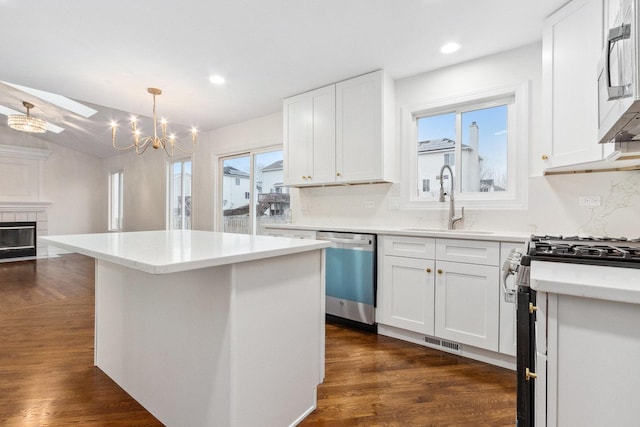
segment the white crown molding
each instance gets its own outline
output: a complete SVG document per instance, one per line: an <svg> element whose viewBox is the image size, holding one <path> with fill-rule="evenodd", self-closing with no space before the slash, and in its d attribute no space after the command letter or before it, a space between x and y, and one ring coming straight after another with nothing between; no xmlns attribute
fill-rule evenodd
<svg viewBox="0 0 640 427"><path fill-rule="evenodd" d="M41 160L46 160L52 152L46 149L42 149L7 145L0 145L0 157L10 157L30 159Z"/></svg>

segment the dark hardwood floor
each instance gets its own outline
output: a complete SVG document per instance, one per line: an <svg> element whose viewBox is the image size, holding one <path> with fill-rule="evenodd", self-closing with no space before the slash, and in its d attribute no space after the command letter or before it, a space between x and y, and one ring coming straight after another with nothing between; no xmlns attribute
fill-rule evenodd
<svg viewBox="0 0 640 427"><path fill-rule="evenodd" d="M163 425L93 365L94 291L93 283L94 273L93 259L74 254L50 259L0 264L0 426L154 426ZM318 392L318 409L303 421L301 426L490 426L513 425L515 418L515 372L385 337L327 324L326 377Z"/></svg>

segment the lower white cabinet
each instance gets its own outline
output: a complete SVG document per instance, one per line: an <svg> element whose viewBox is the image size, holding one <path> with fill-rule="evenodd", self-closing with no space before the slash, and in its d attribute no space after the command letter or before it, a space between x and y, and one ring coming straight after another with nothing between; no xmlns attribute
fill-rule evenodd
<svg viewBox="0 0 640 427"><path fill-rule="evenodd" d="M515 315L515 304L505 300L502 285L501 265L512 248L523 247L525 243L519 243L423 237L387 236L378 237L378 323L385 325L510 356L515 356L516 342Z"/></svg>
<svg viewBox="0 0 640 427"><path fill-rule="evenodd" d="M499 275L497 266L478 265L445 261L437 261L436 265L437 269L435 284L435 335L439 337L498 352L499 336Z"/></svg>
<svg viewBox="0 0 640 427"><path fill-rule="evenodd" d="M383 317L379 322L392 326L429 335L434 335L434 260L393 256L383 256L383 262L382 311Z"/></svg>

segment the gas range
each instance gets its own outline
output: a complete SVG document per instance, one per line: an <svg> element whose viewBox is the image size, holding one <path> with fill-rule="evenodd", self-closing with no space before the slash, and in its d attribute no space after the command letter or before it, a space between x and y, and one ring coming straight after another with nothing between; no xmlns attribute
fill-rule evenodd
<svg viewBox="0 0 640 427"><path fill-rule="evenodd" d="M630 268L640 268L640 239L616 238L609 237L557 236L540 236L532 235L528 244L527 252L523 257L523 264L528 265L529 261L533 260L607 266Z"/></svg>

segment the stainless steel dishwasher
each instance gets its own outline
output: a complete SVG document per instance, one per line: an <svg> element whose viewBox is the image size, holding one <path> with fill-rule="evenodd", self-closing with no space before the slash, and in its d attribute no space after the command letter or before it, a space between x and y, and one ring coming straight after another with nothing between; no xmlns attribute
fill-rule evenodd
<svg viewBox="0 0 640 427"><path fill-rule="evenodd" d="M326 312L328 316L349 322L355 322L359 326L375 328L376 284L376 235L338 232L318 231L315 239L328 241L333 244L326 250Z"/></svg>

